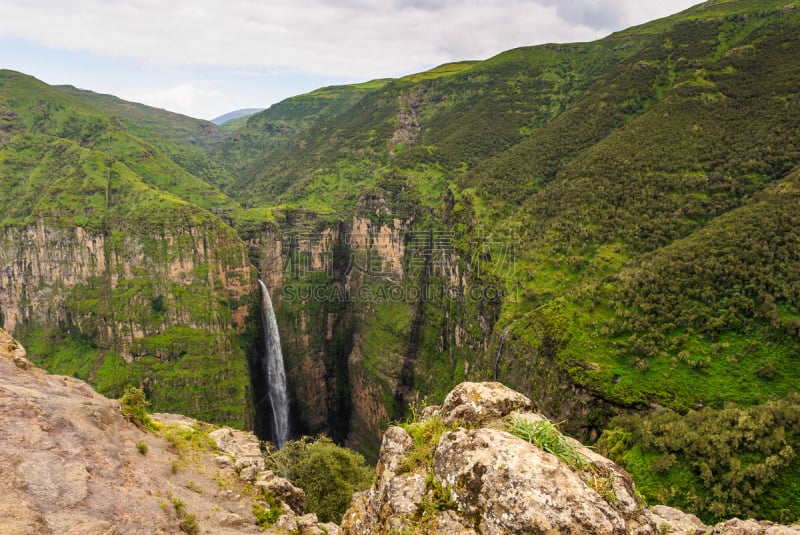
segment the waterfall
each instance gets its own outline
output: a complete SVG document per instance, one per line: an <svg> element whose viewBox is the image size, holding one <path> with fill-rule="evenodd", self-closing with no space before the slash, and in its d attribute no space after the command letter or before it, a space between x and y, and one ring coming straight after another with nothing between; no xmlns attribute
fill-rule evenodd
<svg viewBox="0 0 800 535"><path fill-rule="evenodd" d="M262 293L262 323L264 335L264 346L265 354L262 363L267 383L267 389L272 412L272 438L276 447L280 450L289 438L289 404L283 358L277 324L269 292L263 282L258 280Z"/></svg>

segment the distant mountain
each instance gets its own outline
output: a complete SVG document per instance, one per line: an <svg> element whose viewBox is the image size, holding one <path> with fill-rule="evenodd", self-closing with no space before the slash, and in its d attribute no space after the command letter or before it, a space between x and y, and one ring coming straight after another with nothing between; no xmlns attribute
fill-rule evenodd
<svg viewBox="0 0 800 535"><path fill-rule="evenodd" d="M247 117L256 113L263 111L264 108L249 108L247 109L242 109L233 111L212 119L211 122L217 125L222 125L230 121L241 118Z"/></svg>

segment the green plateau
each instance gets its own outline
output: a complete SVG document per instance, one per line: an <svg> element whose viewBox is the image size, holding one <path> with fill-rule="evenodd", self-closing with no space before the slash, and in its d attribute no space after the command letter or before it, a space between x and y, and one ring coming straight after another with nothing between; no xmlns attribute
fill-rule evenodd
<svg viewBox="0 0 800 535"><path fill-rule="evenodd" d="M512 49L487 60L452 63L405 77L317 89L221 126L70 87L51 87L19 73L0 71L0 196L8 200L0 217L0 324L14 333L49 370L87 379L104 393L119 396L127 384L143 385L154 407L266 432L257 277L270 286L284 351L295 435L324 433L374 459L383 427L441 398L461 380L498 380L524 393L568 433L594 444L630 471L646 499L691 510L708 522L739 514L792 523L800 518L798 398L800 339L800 3L784 0L711 0L672 16L618 32L592 43L552 44Z"/></svg>

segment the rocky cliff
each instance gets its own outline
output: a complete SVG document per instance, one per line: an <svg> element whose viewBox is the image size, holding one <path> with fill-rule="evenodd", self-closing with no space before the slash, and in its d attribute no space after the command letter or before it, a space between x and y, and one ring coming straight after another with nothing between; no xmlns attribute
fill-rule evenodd
<svg viewBox="0 0 800 535"><path fill-rule="evenodd" d="M317 535L337 533L336 525L317 524L314 514L303 514L304 494L287 481L267 471L256 436L228 428L218 428L181 416L155 413L150 428L139 427L122 416L119 402L100 396L85 382L69 377L51 375L32 365L21 345L0 328L0 449L0 535L138 535L188 533L210 533L222 535L264 532L278 534L299 533Z"/></svg>
<svg viewBox="0 0 800 535"><path fill-rule="evenodd" d="M299 429L310 434L325 432L374 458L377 454L383 421L403 417L408 403L414 402L420 390L441 398L468 373L472 353L486 346L495 320L496 303L466 297L470 288L482 291L487 283L475 275L478 270L459 257L452 244L452 234L426 227L407 214L393 216L385 197L364 195L350 219L337 221L300 209L273 210L274 223L246 237L254 264L272 291ZM437 361L443 357L448 361L443 366Z"/></svg>
<svg viewBox="0 0 800 535"><path fill-rule="evenodd" d="M696 517L665 506L647 507L637 493L629 475L614 463L567 437L546 432L555 428L536 411L528 398L497 383L462 383L449 393L442 406L424 408L419 422L403 427L391 427L384 435L373 488L355 496L351 507L344 515L340 533L351 535L369 535L399 533L454 534L653 534L670 533L674 534L787 535L800 533L800 526L781 526L770 523L735 519L708 527Z"/></svg>
<svg viewBox="0 0 800 535"><path fill-rule="evenodd" d="M157 226L148 228L133 221L105 231L93 231L80 226L69 227L45 218L23 228L5 227L0 233L0 324L37 349L38 362L50 370L87 379L109 395L120 395L125 384L136 383L146 387L151 398L162 409L178 410L209 420L243 426L247 418L248 362L237 338L246 329L255 282L244 246L231 229L198 212L181 217L168 208ZM206 393L216 391L216 396L206 397ZM195 368L190 377L184 370Z"/></svg>
<svg viewBox="0 0 800 535"><path fill-rule="evenodd" d="M314 514L304 512L304 492L266 469L264 458L255 435L228 428L217 428L180 415L153 414L147 424L125 415L127 406L97 394L84 381L48 374L28 361L24 347L0 329L0 448L0 535L69 534L75 535L204 533L227 534L265 532L275 535L387 534L391 533L490 534L557 533L588 534L640 534L797 535L800 527L734 519L710 528L695 517L661 505L648 509L638 497L629 475L610 461L558 433L553 441L542 442L519 431L547 423L528 398L497 383L462 383L449 394L442 406L425 408L418 423L391 428L384 434L374 487L354 497L341 525L318 523Z"/></svg>

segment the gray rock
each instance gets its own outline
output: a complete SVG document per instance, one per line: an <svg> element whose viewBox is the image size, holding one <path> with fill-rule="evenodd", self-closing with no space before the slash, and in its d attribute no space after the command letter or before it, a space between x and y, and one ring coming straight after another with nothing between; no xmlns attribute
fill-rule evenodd
<svg viewBox="0 0 800 535"><path fill-rule="evenodd" d="M492 420L500 419L515 411L533 410L533 405L530 399L497 382L477 383L465 382L456 386L447 396L439 412L446 423L462 423L477 426L485 424Z"/></svg>
<svg viewBox="0 0 800 535"><path fill-rule="evenodd" d="M271 476L256 482L256 486L263 488L268 491L271 495L287 504L296 515L304 515L305 501L305 492L291 483L290 481L284 478L275 476L269 471Z"/></svg>
<svg viewBox="0 0 800 535"><path fill-rule="evenodd" d="M327 535L339 535L339 527L337 524L330 522L326 523L319 523L320 529Z"/></svg>
<svg viewBox="0 0 800 535"><path fill-rule="evenodd" d="M667 526L667 529L671 535L687 535L691 533L697 534L702 533L709 529L698 517L692 514L683 512L674 508L662 505L656 505L651 508L655 521L658 526Z"/></svg>
<svg viewBox="0 0 800 535"><path fill-rule="evenodd" d="M434 457L433 470L435 475L453 494L463 514L478 523L482 532L493 533L552 533L562 532L625 535L627 531L624 518L567 466L552 455L503 431L492 429L465 430L458 429L443 435Z"/></svg>
<svg viewBox="0 0 800 535"><path fill-rule="evenodd" d="M764 529L756 520L743 520L735 518L715 525L712 532L713 535L763 535Z"/></svg>
<svg viewBox="0 0 800 535"><path fill-rule="evenodd" d="M243 480L252 482L256 480L257 474L265 470L265 464L258 439L251 433L247 433L229 428L222 428L212 432L208 435L214 441L221 452L233 458L233 465Z"/></svg>

